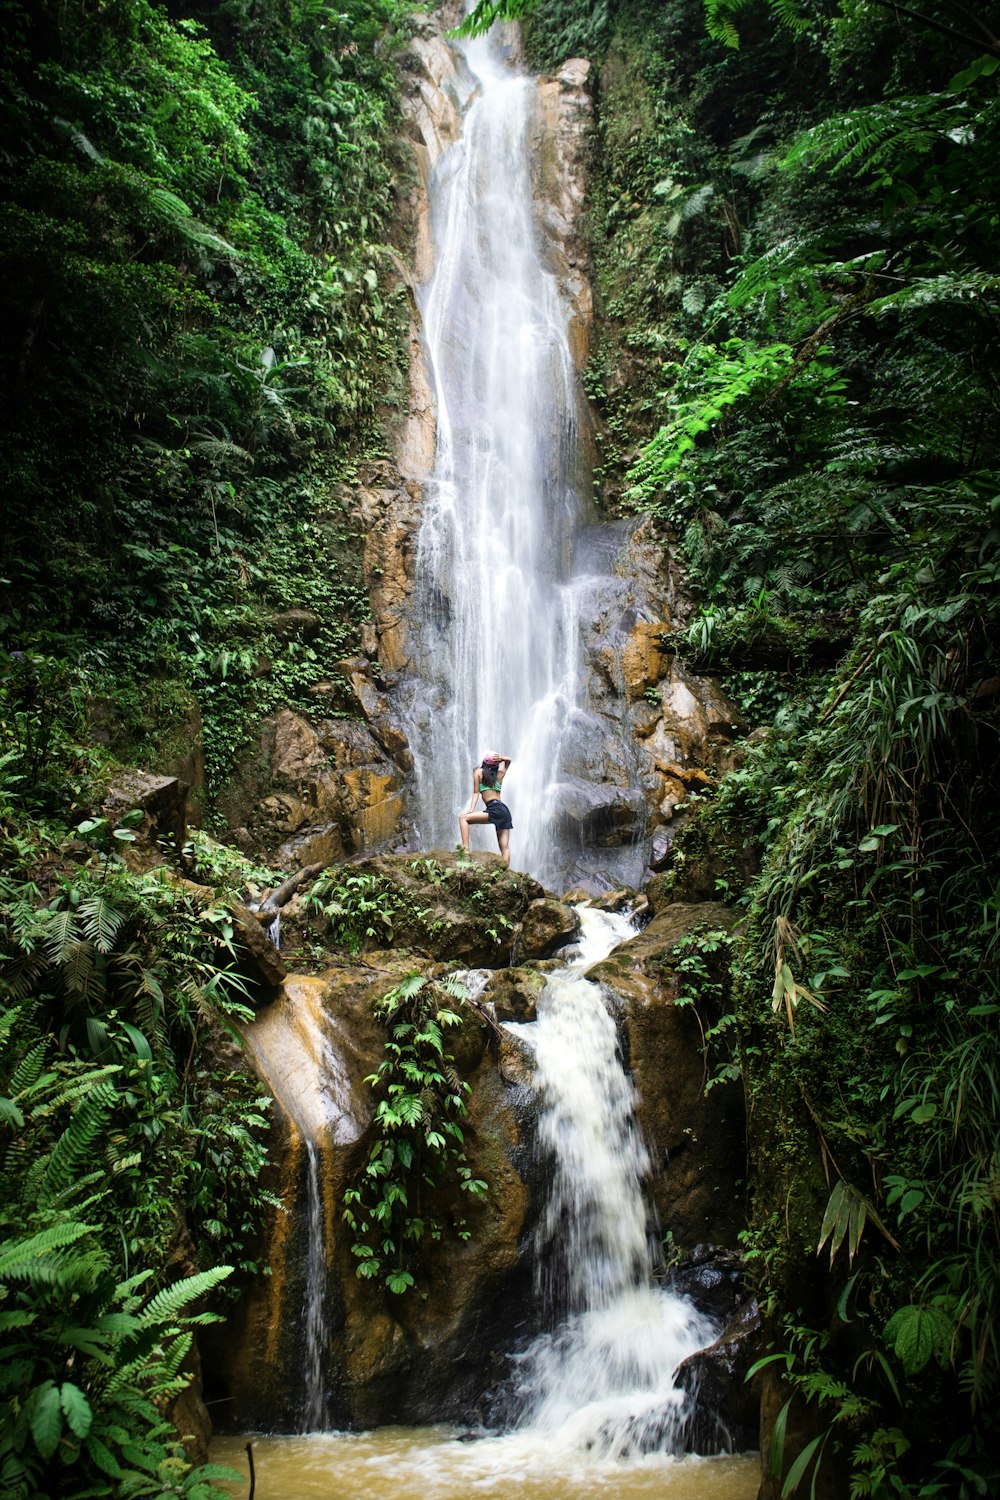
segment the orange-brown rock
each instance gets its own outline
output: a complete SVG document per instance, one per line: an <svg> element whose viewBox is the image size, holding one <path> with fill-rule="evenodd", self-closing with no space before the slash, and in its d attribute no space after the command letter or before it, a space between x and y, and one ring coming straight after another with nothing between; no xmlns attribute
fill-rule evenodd
<svg viewBox="0 0 1000 1500"><path fill-rule="evenodd" d="M403 827L405 771L397 761L409 758L404 736L392 721L388 708L356 667L351 672L365 688L365 698L374 726L346 719L310 720L286 708L262 723L258 752L247 760L219 801L231 827L248 830L242 841L250 840L274 865L286 869L308 863L330 863L351 854L384 847L398 837ZM385 746L386 739L394 746L396 759Z"/></svg>
<svg viewBox="0 0 1000 1500"><path fill-rule="evenodd" d="M633 702L641 698L660 683L668 671L672 659L665 651L662 638L666 627L662 621L639 620L621 650L621 665L626 697Z"/></svg>

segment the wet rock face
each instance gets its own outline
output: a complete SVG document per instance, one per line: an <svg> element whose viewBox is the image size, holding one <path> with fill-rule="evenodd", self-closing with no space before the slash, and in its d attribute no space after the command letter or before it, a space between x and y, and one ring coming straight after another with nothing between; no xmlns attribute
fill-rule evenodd
<svg viewBox="0 0 1000 1500"><path fill-rule="evenodd" d="M548 958L573 941L580 931L580 917L573 907L550 898L533 901L524 914L513 948L519 961Z"/></svg>
<svg viewBox="0 0 1000 1500"><path fill-rule="evenodd" d="M385 1033L372 1012L376 1001L415 967L413 959L378 953L362 963L346 963L321 975L290 977L277 1001L247 1031L248 1050L264 1083L277 1098L272 1132L273 1186L285 1207L275 1213L264 1256L274 1273L255 1280L224 1327L209 1330L204 1341L207 1399L225 1404L227 1426L296 1429L301 1411L306 1248L309 1226L305 1208L309 1142L318 1156L328 1262L324 1316L327 1339L324 1356L333 1422L360 1427L395 1421L469 1420L484 1387L484 1371L500 1363L520 1297L520 1247L530 1206L530 1191L516 1164L526 1126L517 1103L524 1091L504 1084L490 1046L491 1031L474 1007L465 1008L462 1028L449 1034L449 1045L472 1090L464 1130L466 1155L475 1174L490 1185L481 1204L454 1188L435 1207L443 1220L467 1219L472 1234L466 1242L453 1233L428 1244L414 1267L420 1285L432 1289L431 1297L391 1298L356 1276L349 1235L341 1224L342 1195L368 1155L374 1095L366 1080L382 1059Z"/></svg>
<svg viewBox="0 0 1000 1500"><path fill-rule="evenodd" d="M583 838L608 844L646 836L651 838L653 866L669 862L672 820L693 792L706 790L733 761L733 743L743 727L740 717L712 679L692 675L667 648L666 635L684 623L690 608L662 543L646 537L647 525L619 522L590 533L583 544L594 553L594 571L580 609L586 674L584 703L578 711L573 758L564 767L570 773L556 794L562 815L576 820Z"/></svg>
<svg viewBox="0 0 1000 1500"><path fill-rule="evenodd" d="M593 133L593 69L588 59L569 59L555 77L538 79L538 108L532 145L532 158L535 174L535 197L540 241L545 247L549 263L573 311L569 330L570 350L578 369L582 372L587 358L593 321L589 247L582 228Z"/></svg>
<svg viewBox="0 0 1000 1500"><path fill-rule="evenodd" d="M681 1363L677 1383L694 1397L694 1410L688 1437L690 1447L696 1452L741 1451L754 1448L758 1443L760 1412L759 1380L747 1383L747 1372L763 1351L762 1323L756 1300L745 1293L723 1324L719 1338L711 1345Z"/></svg>
<svg viewBox="0 0 1000 1500"><path fill-rule="evenodd" d="M384 846L402 833L404 808L402 792L408 751L388 712L381 718L375 693L368 701L371 722L323 719L315 723L285 709L262 723L258 750L220 802L233 827L245 829L248 841L278 867L288 868L311 863L329 864L369 848Z"/></svg>

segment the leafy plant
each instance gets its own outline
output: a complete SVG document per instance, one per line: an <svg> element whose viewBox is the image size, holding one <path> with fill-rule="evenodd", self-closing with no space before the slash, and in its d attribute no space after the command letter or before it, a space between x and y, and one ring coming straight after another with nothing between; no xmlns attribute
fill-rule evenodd
<svg viewBox="0 0 1000 1500"><path fill-rule="evenodd" d="M0 1086L3 1090L0 1165L5 1191L0 1217L0 1390L4 1395L0 1431L0 1479L11 1500L33 1500L82 1491L97 1496L182 1494L200 1500L225 1493L214 1482L237 1477L220 1466L193 1467L185 1458L177 1434L164 1416L166 1405L186 1387L189 1377L182 1368L195 1328L213 1316L193 1308L232 1271L224 1265L154 1288L152 1270L121 1276L112 1250L118 1240L104 1168L94 1169L96 1147L105 1141L111 1180L135 1162L114 1145L121 1139L112 1122L120 1107L121 1068L56 1060L45 1038L24 1046L25 1011L9 1009L0 1020Z"/></svg>
<svg viewBox="0 0 1000 1500"><path fill-rule="evenodd" d="M357 1259L356 1274L365 1279L379 1279L388 1290L399 1295L416 1285L413 1256L424 1237L437 1241L449 1228L465 1240L471 1232L463 1215L442 1218L436 1206L447 1189L456 1187L474 1198L484 1198L488 1184L474 1176L465 1156L462 1122L466 1118L469 1086L455 1071L454 1058L445 1048L445 1031L462 1023L461 1015L443 1001L464 998L464 986L456 979L432 982L415 972L396 986L378 1003L376 1012L388 1032L383 1060L367 1080L375 1092L374 1136L364 1168L353 1186L345 1192L343 1218L354 1238L352 1253Z"/></svg>

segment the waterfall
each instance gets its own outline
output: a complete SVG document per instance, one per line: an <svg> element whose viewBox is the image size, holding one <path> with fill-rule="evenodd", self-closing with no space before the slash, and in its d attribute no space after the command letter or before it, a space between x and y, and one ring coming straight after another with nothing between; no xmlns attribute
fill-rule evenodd
<svg viewBox="0 0 1000 1500"><path fill-rule="evenodd" d="M293 1212L272 1253L276 1277L294 1286L295 1330L289 1341L295 1352L293 1406L295 1429L308 1433L326 1429L330 1421L328 1298L334 1210L330 1185L333 1149L355 1144L363 1127L351 1114L351 1093L337 1020L326 1011L323 979L290 975L282 999L259 1015L244 1033L249 1052L285 1118L289 1138L288 1161L293 1181L299 1183Z"/></svg>
<svg viewBox="0 0 1000 1500"><path fill-rule="evenodd" d="M322 1431L327 1425L328 1411L324 1372L326 1282L328 1273L324 1208L320 1177L319 1154L313 1142L307 1140L307 1215L306 1270L303 1315L305 1354L303 1379L302 1431Z"/></svg>
<svg viewBox="0 0 1000 1500"><path fill-rule="evenodd" d="M536 96L534 81L509 71L493 39L466 43L465 58L473 83L462 138L442 157L430 188L436 269L421 298L424 338L437 407L437 452L417 548L415 593L417 682L409 715L417 778L419 835L424 846L450 847L458 838L457 815L470 799L473 768L489 748L515 757L504 786L514 820L513 863L554 884L562 865L553 829L553 786L558 776L563 739L579 695L576 613L570 591L574 546L585 513L577 482L579 390L567 340L568 313L555 278L544 266L536 240L527 140ZM474 832L480 847L496 848L493 835Z"/></svg>
<svg viewBox="0 0 1000 1500"><path fill-rule="evenodd" d="M548 1200L537 1231L536 1281L553 1325L521 1357L517 1384L523 1424L547 1432L555 1444L570 1448L594 1448L612 1457L635 1451L682 1451L685 1426L691 1414L688 1397L673 1384L678 1363L713 1340L712 1326L691 1305L654 1284L655 1260L643 1192L649 1161L634 1121L635 1094L620 1057L616 1028L600 986L579 975L629 934L626 919L583 908L584 933L579 956L564 972L552 975L539 1002L537 1022L509 1026L533 1047L539 1108L539 1142L552 1161Z"/></svg>

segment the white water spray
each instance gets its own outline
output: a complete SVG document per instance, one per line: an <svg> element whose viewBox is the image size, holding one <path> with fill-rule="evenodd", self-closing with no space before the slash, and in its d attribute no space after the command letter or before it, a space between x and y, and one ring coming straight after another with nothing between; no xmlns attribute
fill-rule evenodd
<svg viewBox="0 0 1000 1500"><path fill-rule="evenodd" d="M593 1448L610 1456L647 1451L681 1451L689 1399L673 1382L678 1363L712 1341L712 1325L685 1301L653 1284L654 1263L642 1185L650 1163L635 1124L635 1095L620 1058L615 1024L600 986L579 975L631 932L626 919L583 908L584 933L579 957L567 971L551 976L539 1003L537 1023L510 1027L534 1046L535 1084L540 1100L539 1140L553 1162L548 1201L538 1229L537 1281L556 1327L536 1340L522 1360L518 1384L526 1425L545 1431L556 1445L570 1449Z"/></svg>
<svg viewBox="0 0 1000 1500"><path fill-rule="evenodd" d="M579 694L575 620L566 589L584 508L577 491L579 393L567 337L569 314L554 276L544 267L536 241L527 138L536 97L534 81L511 73L491 39L478 39L464 47L474 86L461 139L442 158L432 190L436 269L421 301L425 341L437 403L438 432L435 470L428 484L416 566L418 683L410 714L418 787L420 837L424 846L451 846L457 839L457 814L470 798L473 768L489 748L515 757L504 788L514 817L513 864L554 880L551 784L558 778L561 738ZM481 847L496 847L490 830L487 839L475 833Z"/></svg>

